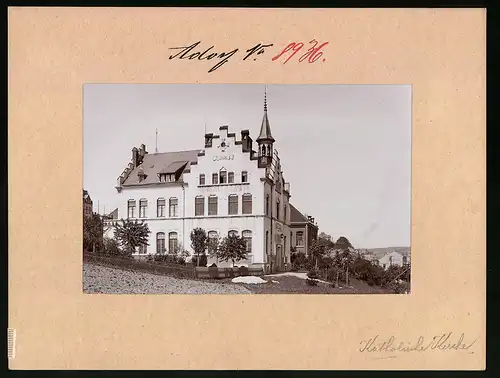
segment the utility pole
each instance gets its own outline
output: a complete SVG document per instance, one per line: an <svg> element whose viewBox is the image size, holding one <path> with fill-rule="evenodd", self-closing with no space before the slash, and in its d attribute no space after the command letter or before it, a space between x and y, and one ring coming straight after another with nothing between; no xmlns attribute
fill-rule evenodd
<svg viewBox="0 0 500 378"><path fill-rule="evenodd" d="M155 148L155 153L158 153L158 129L156 129L156 133Z"/></svg>

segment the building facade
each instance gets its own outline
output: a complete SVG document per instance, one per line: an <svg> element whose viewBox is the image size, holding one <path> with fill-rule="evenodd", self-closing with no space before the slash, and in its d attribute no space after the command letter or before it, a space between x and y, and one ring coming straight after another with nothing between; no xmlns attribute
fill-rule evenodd
<svg viewBox="0 0 500 378"><path fill-rule="evenodd" d="M310 245L318 238L318 226L315 222L315 219L310 216L303 215L297 208L290 204L290 234L291 246L299 253L303 253L308 257Z"/></svg>
<svg viewBox="0 0 500 378"><path fill-rule="evenodd" d="M83 213L85 218L91 217L93 213L93 203L91 198L87 190L83 190Z"/></svg>
<svg viewBox="0 0 500 378"><path fill-rule="evenodd" d="M204 229L210 237L223 238L230 234L242 235L247 245L248 260L238 262L238 265L262 266L267 272L290 270L290 184L285 181L268 118L266 97L264 103L264 113L259 136L253 141L248 130L243 130L238 134L230 132L229 126L220 126L218 134L205 134L204 149L162 153L147 153L145 144L133 149L131 161L120 176L116 187L119 198L118 218L145 220L151 230L149 245L138 248L136 256L160 253L169 253L182 248L192 253L190 235L192 230L199 227ZM113 236L114 227L109 227L106 236ZM229 266L230 263L215 262L220 266ZM216 261L209 259L209 264Z"/></svg>
<svg viewBox="0 0 500 378"><path fill-rule="evenodd" d="M391 266L399 266L401 267L406 265L409 263L409 259L407 255L408 254L400 253L394 251L386 254L377 260L376 259L376 264L380 266L384 269L386 269L390 267Z"/></svg>

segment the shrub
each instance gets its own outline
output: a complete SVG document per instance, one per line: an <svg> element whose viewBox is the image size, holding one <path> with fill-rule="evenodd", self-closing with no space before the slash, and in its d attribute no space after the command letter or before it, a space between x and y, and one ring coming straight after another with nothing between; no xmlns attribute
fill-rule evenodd
<svg viewBox="0 0 500 378"><path fill-rule="evenodd" d="M309 286L317 286L318 284L316 280L314 279L307 278L306 280L306 284Z"/></svg>
<svg viewBox="0 0 500 378"><path fill-rule="evenodd" d="M202 267L206 267L208 262L208 259L206 254L201 254L199 257L199 262L200 260L199 266ZM198 257L196 255L192 257L191 261L194 266L198 266L197 261L198 261Z"/></svg>
<svg viewBox="0 0 500 378"><path fill-rule="evenodd" d="M105 254L114 255L121 255L122 253L118 241L114 239L110 238L104 238L104 250Z"/></svg>

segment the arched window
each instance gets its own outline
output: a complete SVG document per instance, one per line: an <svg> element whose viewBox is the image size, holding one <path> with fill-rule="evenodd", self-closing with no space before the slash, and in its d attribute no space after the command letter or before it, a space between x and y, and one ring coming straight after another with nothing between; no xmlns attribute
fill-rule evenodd
<svg viewBox="0 0 500 378"><path fill-rule="evenodd" d="M245 214L252 214L252 195L247 193L242 196L242 213Z"/></svg>
<svg viewBox="0 0 500 378"><path fill-rule="evenodd" d="M216 251L216 244L218 237L218 233L215 231L209 231L208 234L208 251L210 255Z"/></svg>
<svg viewBox="0 0 500 378"><path fill-rule="evenodd" d="M231 230L228 232L228 236L238 236L238 231L235 230Z"/></svg>
<svg viewBox="0 0 500 378"><path fill-rule="evenodd" d="M217 196L211 195L208 199L208 215L217 215L218 213L218 200Z"/></svg>
<svg viewBox="0 0 500 378"><path fill-rule="evenodd" d="M243 238L246 244L246 249L247 253L251 253L252 249L252 231L248 230L244 230L242 233Z"/></svg>
<svg viewBox="0 0 500 378"><path fill-rule="evenodd" d="M204 197L202 196L198 196L196 197L195 198L195 216L203 216L204 214Z"/></svg>
<svg viewBox="0 0 500 378"><path fill-rule="evenodd" d="M146 218L147 203L147 199L141 199L139 202L139 217L142 218Z"/></svg>
<svg viewBox="0 0 500 378"><path fill-rule="evenodd" d="M177 234L176 232L170 232L169 235L169 253L173 253L177 252L178 243Z"/></svg>
<svg viewBox="0 0 500 378"><path fill-rule="evenodd" d="M299 246L303 246L304 244L303 235L303 231L298 231L296 234L296 245Z"/></svg>
<svg viewBox="0 0 500 378"><path fill-rule="evenodd" d="M238 197L236 194L232 194L228 196L228 214L231 215L237 215L238 213Z"/></svg>
<svg viewBox="0 0 500 378"><path fill-rule="evenodd" d="M132 199L133 200L128 200L128 218L135 218L135 213L136 201Z"/></svg>
<svg viewBox="0 0 500 378"><path fill-rule="evenodd" d="M267 156L271 156L271 146L269 145L267 145Z"/></svg>
<svg viewBox="0 0 500 378"><path fill-rule="evenodd" d="M156 246L157 246L156 251L159 255L160 254L165 252L165 233L163 232L158 232L156 236Z"/></svg>
<svg viewBox="0 0 500 378"><path fill-rule="evenodd" d="M169 201L169 217L177 217L178 215L178 199L176 198L170 198Z"/></svg>
<svg viewBox="0 0 500 378"><path fill-rule="evenodd" d="M199 185L205 185L205 174L200 174L199 177Z"/></svg>
<svg viewBox="0 0 500 378"><path fill-rule="evenodd" d="M164 198L158 198L157 203L157 217L164 217L165 215L165 205L166 203Z"/></svg>
<svg viewBox="0 0 500 378"><path fill-rule="evenodd" d="M262 153L261 151L262 156L265 156L266 154L266 150L265 145L262 145Z"/></svg>
<svg viewBox="0 0 500 378"><path fill-rule="evenodd" d="M226 184L227 182L227 172L224 168L219 171L220 180L219 181L220 184Z"/></svg>

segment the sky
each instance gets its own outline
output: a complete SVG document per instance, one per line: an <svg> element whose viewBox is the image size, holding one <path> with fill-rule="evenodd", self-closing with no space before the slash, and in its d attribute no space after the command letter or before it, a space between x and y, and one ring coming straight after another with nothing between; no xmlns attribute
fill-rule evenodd
<svg viewBox="0 0 500 378"><path fill-rule="evenodd" d="M158 130L158 152L203 149L205 131L217 134L221 125L228 125L230 131L240 135L241 130L248 129L254 141L258 135L263 115L264 88L267 88L268 116L285 179L290 182L291 196L290 202L302 212L315 218L320 230L336 238L346 236L356 248L372 248L402 246L410 246L411 170L411 85L296 85L216 84L85 84L83 92L83 183L94 202L94 211L109 212L118 207L115 185L117 178L131 159L131 149L144 143L149 153L154 153L157 128Z"/></svg>

